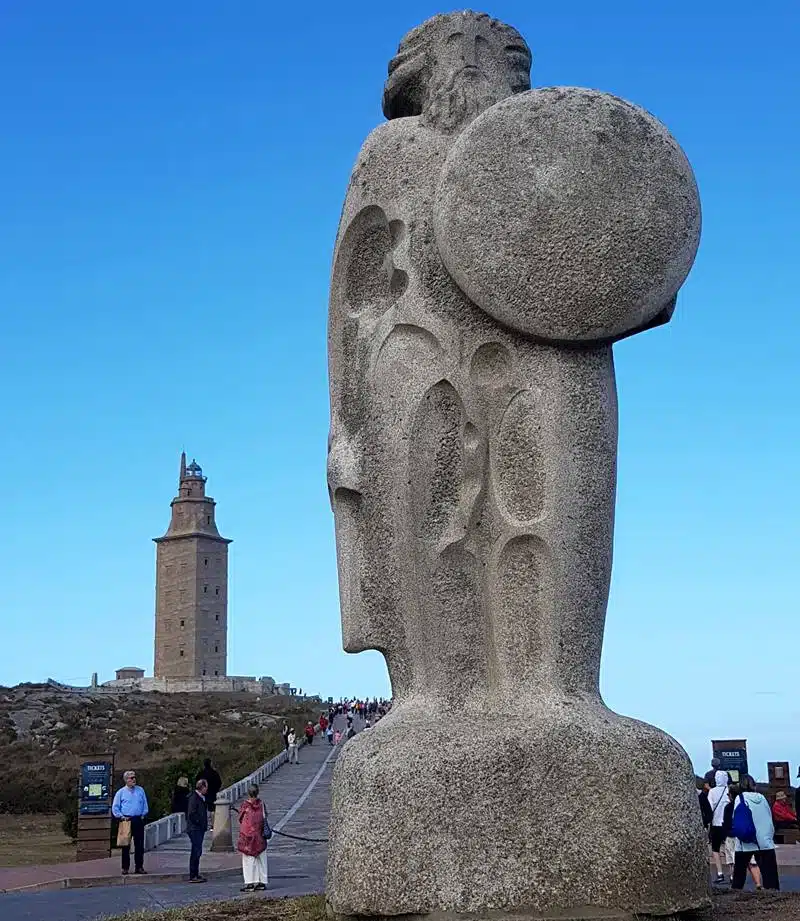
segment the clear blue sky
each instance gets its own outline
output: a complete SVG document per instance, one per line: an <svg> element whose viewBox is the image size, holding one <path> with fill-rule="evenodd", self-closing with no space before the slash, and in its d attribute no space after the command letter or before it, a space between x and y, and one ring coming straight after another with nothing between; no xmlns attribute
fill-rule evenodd
<svg viewBox="0 0 800 921"><path fill-rule="evenodd" d="M378 122L385 67L404 31L443 7L434 2L273 4L262 0L136 0L0 0L0 394L0 481L3 513L0 684L47 678L86 681L95 669L106 680L122 664L152 668L154 546L149 540L165 531L182 448L205 468L223 534L232 538L230 669L239 674L266 674L324 694L385 692L388 687L381 657L341 653L333 537L324 474L328 418L325 335L330 253L349 172L363 138ZM672 325L619 344L620 456L615 568L604 652L603 691L611 706L672 731L702 768L713 736L746 736L757 775L768 758L800 760L797 639L798 400L797 209L799 13L787 2L575 2L560 5L498 0L487 10L521 29L534 52L533 85L582 85L610 91L645 106L671 127L696 169L704 210L702 247Z"/></svg>

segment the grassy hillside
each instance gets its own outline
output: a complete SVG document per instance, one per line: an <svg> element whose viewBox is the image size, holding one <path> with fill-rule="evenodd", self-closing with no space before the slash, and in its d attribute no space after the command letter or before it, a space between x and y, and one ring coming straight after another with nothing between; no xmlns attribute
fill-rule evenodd
<svg viewBox="0 0 800 921"><path fill-rule="evenodd" d="M138 781L145 788L151 803L151 819L167 813L175 780L183 772L194 776L205 757L211 757L226 785L243 776L281 750L280 729L284 718L297 728L320 715L319 703L282 697L259 698L249 694L172 694L148 693L75 695L44 685L25 685L0 689L0 813L53 813L76 808L75 794L79 764L85 757L115 751L115 768L119 784L123 770L136 769Z"/></svg>

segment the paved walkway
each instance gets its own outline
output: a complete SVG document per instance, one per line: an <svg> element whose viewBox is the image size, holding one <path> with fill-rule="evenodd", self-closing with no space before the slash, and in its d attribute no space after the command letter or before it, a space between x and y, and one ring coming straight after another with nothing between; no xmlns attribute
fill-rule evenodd
<svg viewBox="0 0 800 921"><path fill-rule="evenodd" d="M204 854L201 863L201 874L223 861L228 872L225 876L212 877L204 884L163 883L153 876L127 878L125 885L113 885L90 888L0 894L0 918L4 921L87 921L135 910L167 908L201 901L240 898L241 859L238 854ZM330 780L333 764L341 747L334 749L318 736L312 745L300 749L300 765L284 765L263 784L261 790L273 829L297 836L326 839L330 803ZM269 846L269 887L266 897L293 896L323 892L327 847L325 843L302 842L275 834ZM164 865L188 869L188 840L176 839L145 855L145 868L154 875ZM119 862L116 856L108 861L90 862L106 865L113 863L113 872L119 874ZM64 875L64 866L49 868ZM256 893L246 898L265 897ZM43 868L20 868L39 871Z"/></svg>

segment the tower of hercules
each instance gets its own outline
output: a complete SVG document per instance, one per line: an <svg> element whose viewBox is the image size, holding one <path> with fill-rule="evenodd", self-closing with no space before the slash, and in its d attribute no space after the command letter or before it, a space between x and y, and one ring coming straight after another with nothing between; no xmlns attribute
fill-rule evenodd
<svg viewBox="0 0 800 921"><path fill-rule="evenodd" d="M220 536L215 521L215 501L205 494L206 478L194 459L187 467L185 452L181 457L178 495L172 500L170 525L165 535L154 539L157 546L156 565L155 659L154 674L157 678L185 678L225 676L227 668L227 619L228 545L231 541Z"/></svg>

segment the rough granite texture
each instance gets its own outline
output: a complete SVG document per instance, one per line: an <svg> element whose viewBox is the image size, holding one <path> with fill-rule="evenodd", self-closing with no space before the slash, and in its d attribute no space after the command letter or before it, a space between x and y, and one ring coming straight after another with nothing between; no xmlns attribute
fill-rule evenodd
<svg viewBox="0 0 800 921"><path fill-rule="evenodd" d="M328 475L335 520L345 650L378 649L387 659L396 704L389 716L345 745L333 781L327 892L332 914L378 916L413 914L585 918L667 913L708 903L706 850L689 759L679 745L660 730L609 711L599 695L599 669L612 559L618 415L611 341L668 319L697 244L699 209L692 173L674 141L650 116L616 99L584 90L529 91L530 52L517 31L484 15L467 12L435 17L406 35L391 66L383 101L388 120L368 136L353 170L336 243L331 288L329 340L332 415ZM519 92L518 133L538 149L538 172L481 128L495 118L502 127ZM603 198L569 164L587 162L586 143L598 124L609 134ZM547 175L553 240L541 239L542 176L548 148L560 166ZM621 296L619 304L585 289L581 271ZM633 204L627 186L653 181L652 193ZM570 130L583 141L576 148L548 147ZM568 215L580 213L580 195L586 195L585 221L570 232ZM668 162L685 181L655 175ZM633 251L619 255L618 240L632 241ZM621 149L627 158L614 185Z"/></svg>
<svg viewBox="0 0 800 921"><path fill-rule="evenodd" d="M700 238L700 204L693 172L682 150L660 122L638 107L616 97L593 90L561 87L534 90L510 97L487 110L461 134L448 155L434 206L436 237L444 263L460 288L492 317L514 329L548 342L610 341L632 333L655 319L672 301L692 266Z"/></svg>

